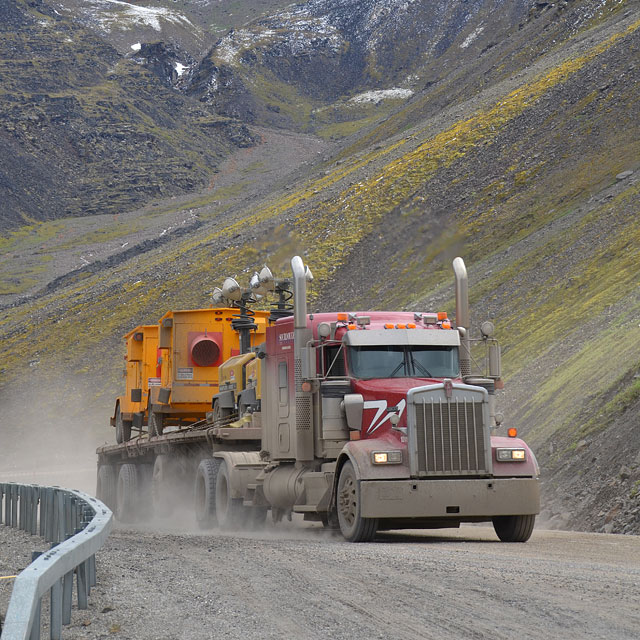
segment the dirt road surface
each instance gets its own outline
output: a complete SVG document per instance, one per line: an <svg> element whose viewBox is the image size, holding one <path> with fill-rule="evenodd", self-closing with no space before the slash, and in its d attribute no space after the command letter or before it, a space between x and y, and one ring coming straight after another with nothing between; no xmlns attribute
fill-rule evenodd
<svg viewBox="0 0 640 640"><path fill-rule="evenodd" d="M455 530L383 533L374 544L348 544L337 535L319 529L277 525L262 532L235 534L185 534L167 526L139 529L115 529L98 556L98 586L92 590L88 611L74 611L71 627L64 630L63 638L182 639L222 638L226 640L276 639L437 639L487 638L496 639L591 638L640 639L640 537L536 530L528 544L500 544L491 528L470 526Z"/></svg>

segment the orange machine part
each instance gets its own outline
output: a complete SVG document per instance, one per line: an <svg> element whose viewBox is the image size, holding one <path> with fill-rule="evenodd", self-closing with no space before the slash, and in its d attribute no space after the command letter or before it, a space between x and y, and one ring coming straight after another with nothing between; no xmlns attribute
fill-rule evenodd
<svg viewBox="0 0 640 640"><path fill-rule="evenodd" d="M204 367L216 366L219 362L222 352L222 335L217 333L198 334L190 340L189 352L191 360L195 366Z"/></svg>

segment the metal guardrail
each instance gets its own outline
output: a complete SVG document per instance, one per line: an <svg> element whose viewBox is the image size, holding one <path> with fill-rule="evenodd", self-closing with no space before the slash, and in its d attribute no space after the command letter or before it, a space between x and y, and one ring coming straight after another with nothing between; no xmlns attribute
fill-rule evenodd
<svg viewBox="0 0 640 640"><path fill-rule="evenodd" d="M86 609L90 588L96 584L95 554L106 540L112 526L112 513L102 502L82 492L54 487L0 483L0 523L40 536L51 544L51 548L38 556L15 580L0 640L39 640L41 628L41 598L50 589L50 639L57 640L61 639L62 625L70 624L71 616L74 573L77 577L77 604L79 609Z"/></svg>

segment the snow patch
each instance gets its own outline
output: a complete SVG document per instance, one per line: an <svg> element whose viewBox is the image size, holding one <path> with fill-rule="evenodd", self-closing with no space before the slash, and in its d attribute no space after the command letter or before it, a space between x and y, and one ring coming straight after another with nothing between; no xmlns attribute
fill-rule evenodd
<svg viewBox="0 0 640 640"><path fill-rule="evenodd" d="M390 89L382 90L373 90L362 93L355 96L350 99L350 102L359 103L359 104L369 102L376 103L388 99L409 99L414 93L411 89L395 88Z"/></svg>
<svg viewBox="0 0 640 640"><path fill-rule="evenodd" d="M142 26L150 27L157 31L161 30L161 19L176 25L189 27L193 30L197 30L187 17L171 9L151 6L147 7L139 6L123 0L89 0L95 9L101 10L101 15L96 18L103 29L110 31L114 28L121 29L126 29L132 26Z"/></svg>
<svg viewBox="0 0 640 640"><path fill-rule="evenodd" d="M130 48L134 51L140 51L141 47L141 43L140 42L133 44Z"/></svg>
<svg viewBox="0 0 640 640"><path fill-rule="evenodd" d="M470 46L475 39L484 31L484 26L479 26L470 34L467 37L459 46L464 49Z"/></svg>
<svg viewBox="0 0 640 640"><path fill-rule="evenodd" d="M175 69L178 76L178 77L182 76L184 72L188 67L176 61L175 65Z"/></svg>

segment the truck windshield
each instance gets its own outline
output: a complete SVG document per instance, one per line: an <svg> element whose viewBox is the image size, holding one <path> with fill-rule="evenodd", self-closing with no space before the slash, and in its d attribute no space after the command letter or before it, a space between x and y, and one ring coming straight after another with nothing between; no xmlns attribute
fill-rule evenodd
<svg viewBox="0 0 640 640"><path fill-rule="evenodd" d="M458 347L418 346L400 346L386 345L383 346L349 347L348 352L349 371L352 376L362 379L404 377L431 378L453 378L459 375Z"/></svg>

